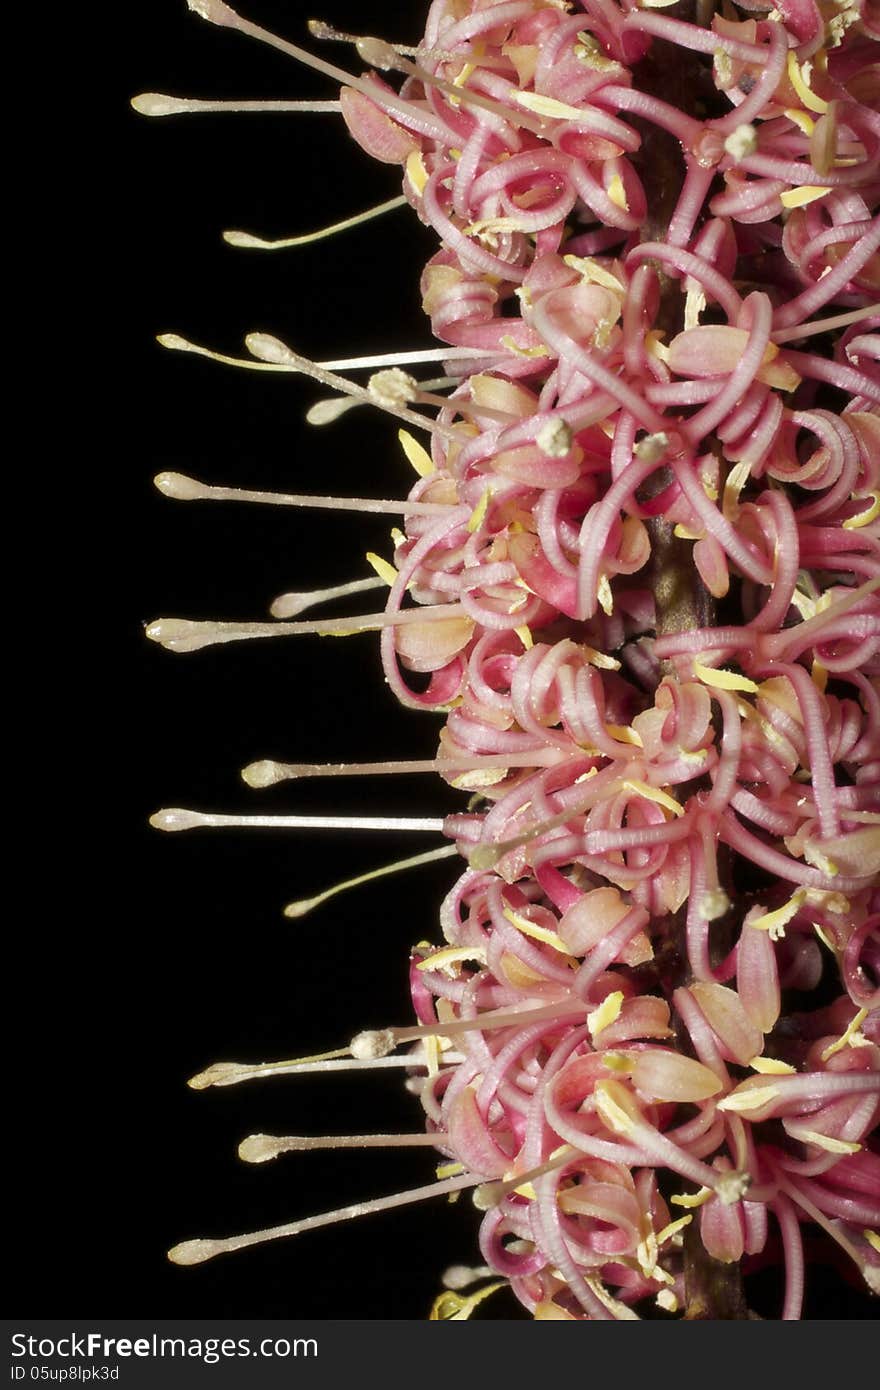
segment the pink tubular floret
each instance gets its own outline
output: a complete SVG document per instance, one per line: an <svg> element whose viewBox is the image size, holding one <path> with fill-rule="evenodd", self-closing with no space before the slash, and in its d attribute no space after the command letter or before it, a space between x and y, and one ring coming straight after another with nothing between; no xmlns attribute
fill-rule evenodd
<svg viewBox="0 0 880 1390"><path fill-rule="evenodd" d="M766 1256L774 1224L786 1272L779 1316L799 1317L805 1285L801 1225L817 1222L876 1286L879 1191L872 1136L880 1110L878 999L880 807L880 379L877 374L878 120L865 103L858 54L875 34L857 13L829 28L812 0L780 4L770 17L712 20L712 30L613 0L584 0L575 16L539 2L464 5L435 0L406 100L450 133L443 142L399 116L406 196L443 243L423 275L424 305L441 340L493 353L455 389L440 417L461 439L434 437L430 496L449 501L448 523L407 525L390 602L448 602L462 641L432 667L413 661L391 628L382 636L386 676L404 701L446 711L440 757L498 759L494 772L449 776L482 800L447 824L470 866L443 909L444 955L420 948L412 961L420 1020L452 1024L462 1060L425 1084L424 1104L443 1151L500 1187L482 1219L482 1254L537 1317L618 1318L656 1298L667 1310L683 1306L690 1217L710 1258L734 1270ZM695 110L639 85L658 43L665 62L685 61L715 96ZM678 155L678 191L658 225L652 130ZM821 1032L829 1007L809 1012L809 992L837 977L833 1030ZM405 669L433 671L428 691L409 688ZM660 1171L682 1202L669 1208L656 1185ZM469 91L493 99L492 110L468 102Z"/></svg>

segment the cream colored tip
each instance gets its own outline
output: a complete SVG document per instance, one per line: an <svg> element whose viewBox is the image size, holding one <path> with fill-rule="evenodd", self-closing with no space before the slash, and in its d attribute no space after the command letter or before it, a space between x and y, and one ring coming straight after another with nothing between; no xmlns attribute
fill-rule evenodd
<svg viewBox="0 0 880 1390"><path fill-rule="evenodd" d="M255 1134L249 1136L242 1141L238 1148L238 1155L241 1160L248 1163L257 1164L272 1160L279 1156L284 1150L287 1145L287 1141L263 1134Z"/></svg>
<svg viewBox="0 0 880 1390"><path fill-rule="evenodd" d="M282 780L278 764L270 760L260 760L245 766L241 771L242 780L253 789L264 789Z"/></svg>
<svg viewBox="0 0 880 1390"><path fill-rule="evenodd" d="M147 92L135 96L130 103L133 109L139 114L150 117L160 117L188 112L192 107L188 99L176 98L166 94L154 92Z"/></svg>
<svg viewBox="0 0 880 1390"><path fill-rule="evenodd" d="M556 458L565 457L570 452L573 441L573 435L570 427L565 420L557 418L547 422L537 434L536 442L540 450L549 457Z"/></svg>
<svg viewBox="0 0 880 1390"><path fill-rule="evenodd" d="M364 1031L355 1036L350 1045L351 1056L358 1060L375 1060L389 1055L395 1048L396 1042L393 1032L389 1029Z"/></svg>
<svg viewBox="0 0 880 1390"><path fill-rule="evenodd" d="M254 1068L233 1062L213 1064L200 1073L195 1075L188 1080L187 1084L191 1089L198 1090L206 1089L213 1086L222 1086L234 1084L245 1075L250 1075Z"/></svg>
<svg viewBox="0 0 880 1390"><path fill-rule="evenodd" d="M283 342L271 335L260 333L249 333L245 339L245 344L249 352L258 360L277 365L295 365L299 359Z"/></svg>
<svg viewBox="0 0 880 1390"><path fill-rule="evenodd" d="M719 1198L723 1205L733 1205L741 1200L750 1187L752 1180L748 1172L735 1171L721 1174L715 1189Z"/></svg>
<svg viewBox="0 0 880 1390"><path fill-rule="evenodd" d="M473 1191L472 1198L474 1207L481 1212L486 1212L497 1206L498 1202L504 1191L503 1185L499 1182L490 1182L478 1185Z"/></svg>
<svg viewBox="0 0 880 1390"><path fill-rule="evenodd" d="M232 246L240 248L259 249L273 249L273 242L239 230L223 230L222 235L223 241Z"/></svg>
<svg viewBox="0 0 880 1390"><path fill-rule="evenodd" d="M187 0L188 9L209 22L222 26L235 27L238 17L231 8L220 0Z"/></svg>
<svg viewBox="0 0 880 1390"><path fill-rule="evenodd" d="M753 126L744 123L737 126L734 130L724 141L724 150L737 162L754 155L758 147L758 139L756 130Z"/></svg>
<svg viewBox="0 0 880 1390"><path fill-rule="evenodd" d="M493 868L501 856L498 846L490 845L478 845L468 856L469 866L476 871L485 871Z"/></svg>
<svg viewBox="0 0 880 1390"><path fill-rule="evenodd" d="M306 413L306 422L314 426L319 426L331 424L349 410L366 403L356 398L346 397L337 397L316 402Z"/></svg>
<svg viewBox="0 0 880 1390"><path fill-rule="evenodd" d="M443 1272L441 1279L444 1288L456 1291L461 1291L483 1279L491 1276L492 1272L490 1268L485 1265L473 1267L462 1265L452 1265Z"/></svg>
<svg viewBox="0 0 880 1390"><path fill-rule="evenodd" d="M326 894L320 894L310 898L288 903L283 909L283 916L290 920L295 920L305 916L325 900Z"/></svg>
<svg viewBox="0 0 880 1390"><path fill-rule="evenodd" d="M219 1253L220 1248L215 1241L203 1239L195 1239L178 1244L168 1251L167 1257L174 1265L185 1266L200 1264L210 1259Z"/></svg>
<svg viewBox="0 0 880 1390"><path fill-rule="evenodd" d="M177 500L193 500L205 498L210 495L210 488L196 479L183 474L171 471L159 473L154 479L154 485L164 496Z"/></svg>
<svg viewBox="0 0 880 1390"><path fill-rule="evenodd" d="M215 644L218 639L218 624L210 622L200 622L191 620L162 618L151 621L145 628L145 637L170 651L195 651Z"/></svg>
<svg viewBox="0 0 880 1390"><path fill-rule="evenodd" d="M154 828L168 832L174 832L192 829L204 825L205 817L200 813L180 808L163 808L149 817L149 824Z"/></svg>
<svg viewBox="0 0 880 1390"><path fill-rule="evenodd" d="M395 49L388 42L372 37L359 38L355 46L358 54L365 63L374 68L381 70L395 70L399 63L399 56Z"/></svg>
<svg viewBox="0 0 880 1390"><path fill-rule="evenodd" d="M162 346L170 350L191 352L198 350L190 342L179 335L171 333L158 334L156 340Z"/></svg>
<svg viewBox="0 0 880 1390"><path fill-rule="evenodd" d="M668 435L664 432L658 432L654 434L648 435L635 445L633 451L636 456L648 462L655 462L662 458L669 445Z"/></svg>

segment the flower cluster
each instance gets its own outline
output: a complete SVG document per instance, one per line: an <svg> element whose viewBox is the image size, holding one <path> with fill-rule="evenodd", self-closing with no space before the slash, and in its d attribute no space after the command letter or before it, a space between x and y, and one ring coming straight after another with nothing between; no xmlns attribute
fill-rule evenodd
<svg viewBox="0 0 880 1390"><path fill-rule="evenodd" d="M537 0L481 5L435 0L404 110L351 91L342 96L351 133L373 154L405 164L404 193L443 244L423 273L424 306L438 338L482 354L449 398L412 499L446 503L443 517L409 519L397 546L390 613L411 594L433 618L382 634L386 676L404 703L449 709L439 754L453 762L452 783L477 793L481 806L448 822L470 867L443 906L444 947L415 950L412 993L421 1024L448 1026L441 1045L463 1055L425 1083L421 1100L440 1149L485 1183L481 1251L537 1317L625 1317L648 1296L667 1308L687 1305L683 1226L695 1219L708 1255L729 1265L765 1251L770 1214L780 1227L787 1273L783 1316L797 1316L804 1277L798 1223L816 1221L852 1256L875 1291L880 1284L880 1160L864 1146L880 1112L878 719L880 439L877 324L879 119L865 102L873 36L856 5L826 20L813 3L701 28L629 5L589 0L576 12ZM639 70L658 38L672 55L708 54L700 77L714 85L718 115L703 119L639 88ZM677 142L682 178L662 241L652 228L653 170L641 157L652 126ZM808 1006L828 964L837 968L839 996L821 1009ZM821 333L827 356L787 346ZM427 688L412 690L401 670L431 674Z"/></svg>
<svg viewBox="0 0 880 1390"><path fill-rule="evenodd" d="M413 1076L446 1180L476 1189L482 1256L536 1318L633 1318L652 1305L693 1316L746 1316L739 1274L781 1254L786 1274L781 1316L799 1317L804 1283L803 1224L820 1227L880 1293L880 1158L871 1146L880 1110L880 386L876 364L880 342L880 119L869 101L880 77L868 4L743 0L701 26L625 0L434 0L417 50L357 39L370 74L342 87L341 112L354 138L374 157L403 166L403 195L441 242L422 275L423 307L448 354L443 397L396 367L377 374L365 396L430 434L430 450L400 433L416 473L392 558L376 565L391 594L377 621L387 682L403 704L444 714L436 768L473 800L444 827L468 865L441 909L442 945L418 944L410 966L417 1027L360 1036L351 1051L363 1063L414 1042ZM320 375L271 339L248 340L261 361ZM727 1312L707 1298L706 1263L728 1270ZM208 18L249 31L224 5L199 0ZM436 1316L461 1316L469 1300L445 1294ZM192 628L164 626L167 645L193 644ZM215 1253L190 1241L186 1259Z"/></svg>

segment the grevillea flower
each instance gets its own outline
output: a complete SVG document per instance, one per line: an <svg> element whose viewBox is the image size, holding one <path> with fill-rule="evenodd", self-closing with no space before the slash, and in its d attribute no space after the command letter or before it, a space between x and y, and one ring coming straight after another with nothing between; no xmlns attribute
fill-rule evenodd
<svg viewBox="0 0 880 1390"><path fill-rule="evenodd" d="M395 357L314 363L268 333L250 333L240 360L168 334L163 345L262 372L311 376L334 393L312 415L325 425L354 405L372 405L401 421L400 445L418 480L402 501L237 491L166 470L156 480L164 495L386 513L396 518L392 552L368 555L372 577L275 601L272 623L157 619L146 635L177 652L272 636L378 632L385 680L403 706L443 717L433 758L381 765L254 762L243 773L255 789L305 777L431 771L471 799L447 817L230 817L174 808L152 822L165 831L228 825L370 827L442 833L453 843L379 872L457 854L465 863L439 910L414 926L409 985L416 1021L366 1029L332 1052L275 1064L216 1063L191 1081L200 1090L276 1073L399 1068L422 1109L424 1129L400 1135L250 1137L239 1152L250 1163L309 1148L404 1146L437 1150L437 1181L241 1237L185 1240L170 1255L180 1265L409 1202L469 1192L480 1214L480 1269L453 1272L432 1316L462 1318L505 1282L534 1318L747 1317L751 1273L779 1266L778 1317L800 1317L805 1279L804 1236L842 1255L865 1288L880 1294L880 448L880 124L875 105L878 28L869 6L795 0L682 18L626 0L433 0L417 48L312 25L313 38L353 43L359 61L343 68L265 33L219 0L189 0L206 20L265 41L340 84L339 111L355 142L401 172L402 198L436 238L419 287L438 347ZM365 614L300 619L305 608L388 586L385 604ZM151 93L135 103L145 114L166 115L193 105ZM420 381L408 370L430 361L443 375ZM288 906L300 918L330 893ZM342 372L373 370L365 387Z"/></svg>

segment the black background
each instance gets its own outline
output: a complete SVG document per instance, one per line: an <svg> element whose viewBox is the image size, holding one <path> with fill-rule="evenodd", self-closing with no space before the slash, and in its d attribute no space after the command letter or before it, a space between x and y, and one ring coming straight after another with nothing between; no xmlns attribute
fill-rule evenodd
<svg viewBox="0 0 880 1390"><path fill-rule="evenodd" d="M239 768L255 758L349 762L434 755L439 718L400 711L383 681L375 637L286 639L173 656L144 640L143 624L156 616L261 619L275 594L366 577L365 550L391 555L392 519L166 500L151 487L154 474L170 467L216 483L318 493L403 497L414 477L398 446L395 423L361 408L323 431L305 425L305 410L326 391L301 379L240 372L162 350L154 335L170 330L238 356L248 330L272 331L315 358L431 345L417 278L435 243L407 209L324 244L273 254L230 249L219 236L229 226L277 237L314 229L398 194L400 169L372 163L333 115L217 115L148 120L129 110L129 97L147 89L201 97L337 97L334 85L249 39L205 24L179 0L157 0L113 15L112 54L96 40L101 91L111 88L90 134L59 159L52 223L69 231L42 264L61 267L72 305L57 330L65 362L40 371L61 391L29 423L38 480L26 601L40 624L17 671L34 672L34 730L15 798L33 805L38 865L12 874L25 891L7 962L24 1022L14 1041L14 1312L38 1315L425 1318L448 1262L476 1262L477 1216L467 1198L370 1218L185 1270L168 1265L164 1251L178 1240L257 1229L433 1180L431 1151L297 1155L257 1168L241 1164L234 1150L245 1134L420 1130L420 1109L395 1073L354 1078L305 1077L195 1093L185 1079L216 1059L263 1061L341 1046L360 1028L410 1021L406 953L418 939L439 939L436 909L457 871L452 860L347 894L298 923L285 922L281 905L359 872L442 843L435 836L205 832L170 837L149 829L146 817L162 804L222 811L382 811L437 815L461 803L432 778L303 783L255 794L239 780ZM340 27L417 42L423 6L329 0L317 12ZM247 0L247 16L307 46L307 8L289 0ZM368 611L383 604L380 590L319 612ZM326 56L360 72L350 48L333 45Z"/></svg>

